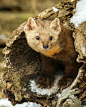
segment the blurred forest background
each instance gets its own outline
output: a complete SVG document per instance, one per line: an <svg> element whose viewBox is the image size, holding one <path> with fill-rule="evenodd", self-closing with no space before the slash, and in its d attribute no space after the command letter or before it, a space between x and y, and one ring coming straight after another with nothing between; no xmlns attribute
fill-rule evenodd
<svg viewBox="0 0 86 107"><path fill-rule="evenodd" d="M49 7L51 7L55 5L61 1L63 0L0 0L0 79L2 74L5 71L4 66L5 62L4 55L3 56L2 51L5 46L5 44L8 39L12 34L13 31L18 28L18 26L28 19L30 17L35 17L36 15ZM3 96L1 90L1 85L0 87L0 98L4 97Z"/></svg>

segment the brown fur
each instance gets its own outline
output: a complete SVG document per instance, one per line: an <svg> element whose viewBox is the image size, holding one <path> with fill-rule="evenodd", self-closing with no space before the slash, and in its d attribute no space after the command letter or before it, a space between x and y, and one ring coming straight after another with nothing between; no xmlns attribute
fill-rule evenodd
<svg viewBox="0 0 86 107"><path fill-rule="evenodd" d="M42 54L42 72L43 72L41 76L40 75L37 81L37 84L40 86L46 87L52 84L54 80L54 75L55 67L56 63L55 65L56 60L61 61L61 62L65 67L65 74L63 78L61 78L58 84L59 84L59 87L64 88L66 87L64 86L70 85L70 84L76 75L77 70L79 65L76 61L77 53L75 51L74 44L72 36L72 31L63 27L63 21L62 21L58 19L57 18L52 21L50 20L42 20L44 21L38 20L34 20L31 18L30 17L24 30L25 32L28 44L36 51ZM46 44L48 45L48 47L47 49L43 48L43 45ZM38 36L41 38L38 40L36 40L37 35ZM52 40L49 39L50 36L52 36Z"/></svg>

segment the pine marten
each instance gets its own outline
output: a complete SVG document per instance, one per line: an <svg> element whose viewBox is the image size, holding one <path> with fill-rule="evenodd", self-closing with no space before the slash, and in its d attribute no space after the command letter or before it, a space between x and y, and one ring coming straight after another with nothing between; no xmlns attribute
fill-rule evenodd
<svg viewBox="0 0 86 107"><path fill-rule="evenodd" d="M42 61L42 73L36 81L37 85L41 87L47 87L52 85L54 81L55 64L56 60L60 61L65 67L65 72L64 76L60 79L58 84L59 88L64 88L70 84L72 82L76 75L79 65L76 61L77 54L74 47L74 44L72 36L72 30L67 29L64 27L63 26L63 21L57 18L56 18L53 20L37 20L30 17L28 20L27 24L25 25L24 30L26 36L27 42L31 48L40 53L41 53Z"/></svg>

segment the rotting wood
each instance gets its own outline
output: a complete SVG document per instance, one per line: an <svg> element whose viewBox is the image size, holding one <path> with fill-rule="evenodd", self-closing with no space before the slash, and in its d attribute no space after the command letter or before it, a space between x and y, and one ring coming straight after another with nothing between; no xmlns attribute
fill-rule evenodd
<svg viewBox="0 0 86 107"><path fill-rule="evenodd" d="M55 10L51 7L40 13L36 18L39 19L52 19L57 18L55 17L61 18L64 20L65 24L64 26L68 29L72 29L74 31L73 35L75 48L78 53L77 60L79 63L82 62L82 64L81 68L80 68L76 78L75 79L68 89L64 89L67 91L57 89L57 93L54 94L50 96L44 95L38 95L35 91L35 93L32 92L30 88L30 80L32 80L38 77L41 72L41 59L39 53L36 52L29 47L26 40L25 35L23 30L26 23L27 22L25 22L18 27L13 33L12 37L10 37L10 38L6 44L6 46L3 52L5 54L6 62L6 67L8 70L3 74L2 79L2 85L3 91L5 95L12 103L14 105L17 103L21 103L31 101L42 104L42 106L47 106L47 105L55 107L67 107L65 106L74 107L81 107L81 104L86 105L86 54L84 50L86 49L86 32L85 30L86 26L86 22L82 23L78 28L74 28L73 24L71 24L69 23L70 19L73 15L74 14L73 9L75 9L77 0L63 0L63 1L56 5L55 4L55 8L59 9L59 11L55 12ZM75 96L74 99L77 95L77 97L74 102L71 96ZM71 102L70 104L68 103ZM64 96L65 94L65 98Z"/></svg>

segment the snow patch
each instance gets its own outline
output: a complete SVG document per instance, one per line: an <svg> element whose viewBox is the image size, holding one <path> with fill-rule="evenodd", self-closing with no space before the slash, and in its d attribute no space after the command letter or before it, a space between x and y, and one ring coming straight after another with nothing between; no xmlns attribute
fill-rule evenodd
<svg viewBox="0 0 86 107"><path fill-rule="evenodd" d="M58 12L60 9L55 8L57 7L52 7L52 8L54 12Z"/></svg>
<svg viewBox="0 0 86 107"><path fill-rule="evenodd" d="M7 107L12 107L10 100L9 102L8 99L0 99L0 107L4 106L3 105Z"/></svg>
<svg viewBox="0 0 86 107"><path fill-rule="evenodd" d="M30 83L30 85L29 85L32 92L35 92L39 95L48 95L49 96L57 92L58 86L57 84L59 80L63 75L60 71L60 74L56 76L55 77L54 85L50 88L48 89L49 88L44 88L42 89L37 87L36 82L35 84L35 80L31 80Z"/></svg>
<svg viewBox="0 0 86 107"><path fill-rule="evenodd" d="M86 21L86 0L82 0L78 1L76 5L76 9L73 9L77 11L76 12L71 19L70 22L74 24L76 28L80 25L78 24L84 23L82 22Z"/></svg>
<svg viewBox="0 0 86 107"><path fill-rule="evenodd" d="M17 104L14 106L12 105L10 101L7 100L9 99L0 99L0 107L4 106L9 107L41 107L41 105L36 103L31 102L29 103Z"/></svg>

